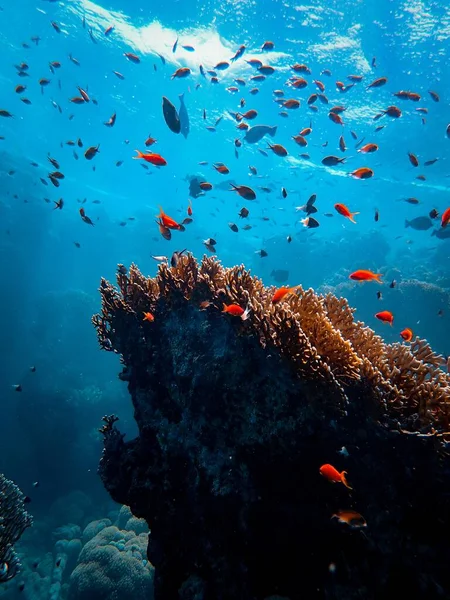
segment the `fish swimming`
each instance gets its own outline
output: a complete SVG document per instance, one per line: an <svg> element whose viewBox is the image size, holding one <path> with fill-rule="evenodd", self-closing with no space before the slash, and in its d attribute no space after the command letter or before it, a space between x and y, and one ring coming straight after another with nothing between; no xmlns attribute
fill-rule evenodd
<svg viewBox="0 0 450 600"><path fill-rule="evenodd" d="M273 126L273 127L265 125L255 125L247 130L244 137L245 141L249 143L256 143L260 141L265 135L269 135L273 137L277 131L277 126Z"/></svg>
<svg viewBox="0 0 450 600"><path fill-rule="evenodd" d="M179 116L177 111L173 104L167 98L163 96L163 106L162 104L164 118L167 125L171 131L177 134L181 133L181 124Z"/></svg>
<svg viewBox="0 0 450 600"><path fill-rule="evenodd" d="M179 118L181 130L181 134L187 139L190 130L189 121L189 117L184 100L184 93L179 95L180 102L179 113Z"/></svg>
<svg viewBox="0 0 450 600"><path fill-rule="evenodd" d="M405 219L405 228L410 227L418 231L425 231L429 229L433 226L431 219L428 217L423 216L415 218L410 221Z"/></svg>

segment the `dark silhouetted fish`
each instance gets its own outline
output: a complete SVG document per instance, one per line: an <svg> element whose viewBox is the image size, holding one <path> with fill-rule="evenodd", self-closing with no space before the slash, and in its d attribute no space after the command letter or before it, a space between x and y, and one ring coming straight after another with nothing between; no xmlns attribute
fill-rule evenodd
<svg viewBox="0 0 450 600"><path fill-rule="evenodd" d="M289 271L281 269L275 269L277 270L272 270L270 274L277 283L283 283L287 281L289 277Z"/></svg>
<svg viewBox="0 0 450 600"><path fill-rule="evenodd" d="M170 130L176 134L180 133L181 129L181 125L179 116L176 109L172 103L165 97L163 97L163 113L165 121Z"/></svg>
<svg viewBox="0 0 450 600"><path fill-rule="evenodd" d="M412 221L405 220L405 226L406 228L410 227L416 230L425 231L429 229L433 226L431 219L427 216L421 216L423 217L418 217L411 220Z"/></svg>
<svg viewBox="0 0 450 600"><path fill-rule="evenodd" d="M273 127L265 125L255 125L247 130L245 134L244 139L249 143L256 143L262 139L265 135L269 135L273 137L277 131L277 126L273 126Z"/></svg>

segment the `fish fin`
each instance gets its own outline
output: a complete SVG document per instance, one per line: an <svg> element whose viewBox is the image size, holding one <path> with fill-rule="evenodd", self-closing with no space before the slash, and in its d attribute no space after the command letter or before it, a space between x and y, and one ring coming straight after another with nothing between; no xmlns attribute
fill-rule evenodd
<svg viewBox="0 0 450 600"><path fill-rule="evenodd" d="M277 130L277 127L279 126L274 126L269 133L272 137L276 134Z"/></svg>
<svg viewBox="0 0 450 600"><path fill-rule="evenodd" d="M380 278L384 275L380 273L376 273L375 275L374 273L374 278L377 282L382 283L383 283Z"/></svg>
<svg viewBox="0 0 450 600"><path fill-rule="evenodd" d="M241 318L243 321L247 320L251 311L251 309L249 305L248 304L244 312L241 316Z"/></svg>
<svg viewBox="0 0 450 600"><path fill-rule="evenodd" d="M346 471L342 471L340 475L341 475L341 480L342 482L345 486L346 487L351 490L354 488L350 487L347 481L345 476L347 473Z"/></svg>
<svg viewBox="0 0 450 600"><path fill-rule="evenodd" d="M139 159L143 158L143 153L139 150L136 149L135 151L137 154L138 155L131 158L135 159Z"/></svg>
<svg viewBox="0 0 450 600"><path fill-rule="evenodd" d="M409 227L410 225L410 221L409 221L405 219L405 228Z"/></svg>
<svg viewBox="0 0 450 600"><path fill-rule="evenodd" d="M356 224L356 222L353 217L356 215L361 214L358 212L352 212L354 213L350 213L350 215L349 219L351 222Z"/></svg>
<svg viewBox="0 0 450 600"><path fill-rule="evenodd" d="M226 313L227 311L227 306L224 302L223 304L223 308L222 312Z"/></svg>

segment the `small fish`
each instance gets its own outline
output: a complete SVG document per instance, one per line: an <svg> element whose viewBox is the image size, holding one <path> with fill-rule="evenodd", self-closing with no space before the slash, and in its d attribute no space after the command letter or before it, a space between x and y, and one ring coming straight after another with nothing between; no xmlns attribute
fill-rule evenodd
<svg viewBox="0 0 450 600"><path fill-rule="evenodd" d="M288 194L287 193L286 189L283 186L281 190L282 196L284 198L286 198Z"/></svg>
<svg viewBox="0 0 450 600"><path fill-rule="evenodd" d="M419 162L416 156L410 152L408 152L408 157L411 164L415 167L419 166Z"/></svg>
<svg viewBox="0 0 450 600"><path fill-rule="evenodd" d="M113 72L120 80L124 80L125 78L125 76L119 72L117 71L113 71Z"/></svg>
<svg viewBox="0 0 450 600"><path fill-rule="evenodd" d="M151 322L149 323L154 322L155 319L153 314L150 312L143 312L144 317L143 318L142 320L144 321Z"/></svg>
<svg viewBox="0 0 450 600"><path fill-rule="evenodd" d="M250 311L250 309L248 306L245 310L237 304L232 304L228 305L223 302L223 308L222 313L228 314L232 316L239 317L244 321L248 319Z"/></svg>
<svg viewBox="0 0 450 600"><path fill-rule="evenodd" d="M438 94L434 91L431 91L430 89L429 93L431 97L435 102L439 102L440 100L440 98Z"/></svg>
<svg viewBox="0 0 450 600"><path fill-rule="evenodd" d="M22 386L20 384L16 384L12 386L15 391L18 392L22 392Z"/></svg>
<svg viewBox="0 0 450 600"><path fill-rule="evenodd" d="M93 226L94 226L94 224L90 218L85 214L85 212L84 208L80 208L79 213L81 217L82 221Z"/></svg>
<svg viewBox="0 0 450 600"><path fill-rule="evenodd" d="M160 207L160 212L157 216L157 217L164 226L170 229L173 229L180 230L181 228L180 224L179 224L172 218L167 215L163 210L161 206Z"/></svg>
<svg viewBox="0 0 450 600"><path fill-rule="evenodd" d="M301 224L302 223L304 227L309 228L316 228L320 226L319 222L315 219L311 217L305 217L307 218L301 220Z"/></svg>
<svg viewBox="0 0 450 600"><path fill-rule="evenodd" d="M88 160L92 160L97 153L99 153L99 148L100 144L96 145L98 146L92 146L88 148L87 149L84 154L85 158Z"/></svg>
<svg viewBox="0 0 450 600"><path fill-rule="evenodd" d="M159 167L167 165L167 161L160 155L156 153L152 153L150 152L144 153L139 150L134 151L138 154L132 159L142 159L149 163Z"/></svg>
<svg viewBox="0 0 450 600"><path fill-rule="evenodd" d="M52 20L51 25L57 33L61 33L61 30L58 24L54 21L53 22Z"/></svg>
<svg viewBox="0 0 450 600"><path fill-rule="evenodd" d="M232 188L232 191L236 191L240 196L247 200L255 200L256 198L256 194L253 189L247 186L241 185L237 186L233 184L230 184Z"/></svg>
<svg viewBox="0 0 450 600"><path fill-rule="evenodd" d="M339 157L330 155L325 157L321 161L323 165L328 166L334 166L339 164L343 164L346 160L346 158L344 157Z"/></svg>
<svg viewBox="0 0 450 600"><path fill-rule="evenodd" d="M62 198L58 199L60 200L54 202L55 204L55 205L54 209L58 209L62 210L63 206L64 206L64 202Z"/></svg>
<svg viewBox="0 0 450 600"><path fill-rule="evenodd" d="M379 290L376 295L378 300L381 300L382 298L382 294Z"/></svg>
<svg viewBox="0 0 450 600"><path fill-rule="evenodd" d="M388 81L387 77L380 77L371 82L367 87L366 90L373 88L376 88L384 86L387 82Z"/></svg>
<svg viewBox="0 0 450 600"><path fill-rule="evenodd" d="M229 228L234 232L238 232L239 231L238 226L234 223L230 223L232 222L228 223Z"/></svg>
<svg viewBox="0 0 450 600"><path fill-rule="evenodd" d="M285 147L280 144L272 144L268 143L268 149L272 150L274 154L278 155L276 156L284 157L288 155L288 152Z"/></svg>
<svg viewBox="0 0 450 600"><path fill-rule="evenodd" d="M337 518L340 523L346 524L355 529L360 528L366 527L367 523L363 516L359 513L355 511L351 510L339 510L337 513L333 514L331 518Z"/></svg>
<svg viewBox="0 0 450 600"><path fill-rule="evenodd" d="M404 341L408 342L412 342L411 341L413 337L413 331L409 328L404 328L400 333L400 335Z"/></svg>
<svg viewBox="0 0 450 600"><path fill-rule="evenodd" d="M439 217L439 213L436 209L432 209L429 213L429 217L432 219L437 219Z"/></svg>
<svg viewBox="0 0 450 600"><path fill-rule="evenodd" d="M179 68L172 74L171 79L178 78L184 78L190 75L191 74L191 70L188 68L186 67L182 67L184 68Z"/></svg>
<svg viewBox="0 0 450 600"><path fill-rule="evenodd" d="M108 127L113 127L116 121L116 113L113 113L107 122L104 122L104 125Z"/></svg>
<svg viewBox="0 0 450 600"><path fill-rule="evenodd" d="M441 227L444 228L450 223L450 207L443 212L441 219Z"/></svg>
<svg viewBox="0 0 450 600"><path fill-rule="evenodd" d="M74 242L75 247L77 248L81 248L81 244L78 242Z"/></svg>
<svg viewBox="0 0 450 600"><path fill-rule="evenodd" d="M170 261L171 267L176 267L178 264L184 252L185 254L186 250L186 249L181 250L183 251L174 251L173 253Z"/></svg>
<svg viewBox="0 0 450 600"><path fill-rule="evenodd" d="M172 48L172 52L175 53L177 49L178 44L178 40L179 38L177 37L174 43Z"/></svg>
<svg viewBox="0 0 450 600"><path fill-rule="evenodd" d="M80 66L80 64L79 60L72 56L72 54L69 54L68 56L70 61L76 65L76 66Z"/></svg>
<svg viewBox="0 0 450 600"><path fill-rule="evenodd" d="M372 178L374 174L373 170L367 167L361 167L350 173L350 176L357 179L367 179Z"/></svg>
<svg viewBox="0 0 450 600"><path fill-rule="evenodd" d="M355 271L349 275L349 278L355 281L377 281L378 283L382 283L381 278L382 274L378 273L374 273L369 270L361 269Z"/></svg>
<svg viewBox="0 0 450 600"><path fill-rule="evenodd" d="M392 313L389 311L385 310L377 313L375 315L376 318L384 323L389 323L392 327L394 318Z"/></svg>
<svg viewBox="0 0 450 600"><path fill-rule="evenodd" d="M352 489L349 485L345 477L347 473L345 470L340 473L330 464L325 464L320 467L319 472L323 476L329 481L333 483L342 483L346 487L351 490Z"/></svg>
<svg viewBox="0 0 450 600"><path fill-rule="evenodd" d="M357 212L352 213L345 204L338 203L334 205L334 207L338 213L347 218L353 223L357 223L356 222L353 217L361 213Z"/></svg>
<svg viewBox="0 0 450 600"><path fill-rule="evenodd" d="M267 251L266 251L263 249L256 251L255 253L260 255L261 258L267 257L268 255Z"/></svg>
<svg viewBox="0 0 450 600"><path fill-rule="evenodd" d="M275 291L272 297L272 304L277 304L283 300L284 300L286 296L295 293L300 286L296 286L290 287L282 286Z"/></svg>
<svg viewBox="0 0 450 600"><path fill-rule="evenodd" d="M138 64L141 62L139 57L136 54L128 52L123 54L125 55L124 56L131 62Z"/></svg>

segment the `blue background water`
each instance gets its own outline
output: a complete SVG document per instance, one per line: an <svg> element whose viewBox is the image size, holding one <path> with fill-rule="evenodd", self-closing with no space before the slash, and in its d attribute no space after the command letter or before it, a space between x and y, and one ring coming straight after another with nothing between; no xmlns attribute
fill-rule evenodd
<svg viewBox="0 0 450 600"><path fill-rule="evenodd" d="M120 361L99 351L90 318L100 305L97 289L101 275L113 279L117 263L136 262L144 273L155 274L157 266L151 255L167 255L186 247L201 259L206 237L217 239L217 256L227 265L243 263L268 284L280 284L271 273L279 268L290 271L287 282L344 294L357 309L357 315L388 341L398 341L401 328L410 327L445 356L449 353L450 240L431 236L441 223L437 219L428 232L405 228L405 220L448 208L448 155L450 11L445 2L298 2L282 1L215 2L169 1L159 3L129 2L20 2L3 4L1 23L0 107L15 115L0 122L0 251L1 262L0 329L2 333L0 448L0 470L16 480L31 498L34 514L45 514L53 500L77 488L106 503L106 497L95 473L101 446L96 429L104 413L116 412L131 434L133 421L125 386L116 379ZM185 218L192 174L216 185L230 181L253 186L259 197L251 203L222 187L193 200L194 222L167 242L160 236L154 218L160 205L177 220ZM287 146L289 157L263 156L266 140L252 146L244 144L235 158L236 123L226 111L239 111L239 98L258 111L257 123L279 126L273 142ZM184 92L191 128L188 139L170 132L162 118L161 99L164 94L176 104ZM278 70L258 86L260 94L250 95L251 82L234 95L225 90L238 76L248 80L254 72L244 59L256 56ZM319 103L317 114L308 109L305 101L315 89L312 79L323 80L330 105L345 104L344 129L329 120L327 108ZM135 148L142 149L149 133L159 141L150 149L163 154L169 165L160 169L132 160ZM245 56L220 75L218 86L201 77L199 64L211 69L219 60L229 60L242 42L247 48ZM295 62L306 63L312 71L307 89L289 91L285 84ZM307 231L299 221L305 215L295 210L315 192L320 228ZM272 93L277 87L303 103L284 120ZM360 267L383 273L385 285L352 283L347 275ZM327 154L341 155L337 141L343 131L347 145L348 164L324 169L320 160ZM40 182L52 169L46 154L58 159L65 177L58 189ZM350 131L381 147L374 155L358 155ZM364 81L343 95L333 83L352 74L364 75ZM400 119L383 118L375 124L372 117L392 103L404 111ZM68 99L78 94L77 85L87 89L98 104L73 105ZM333 211L337 201L359 212L356 226ZM305 150L290 139L311 121L314 127ZM373 167L376 176L366 181L352 180L347 173L361 166ZM422 95L420 103L398 100L391 95L402 88ZM375 320L374 313L391 309L395 317L393 329ZM237 213L243 205L249 209L252 229L244 232ZM388 85L366 92L366 85L378 76L388 76ZM186 79L169 78L179 66L189 66L194 73ZM86 147L100 144L100 153L90 162L83 157ZM223 177L212 169L212 162L225 162L231 174ZM13 89L21 82L32 105L25 105ZM84 208L96 227L83 224L78 212L84 198ZM29 63L29 77L19 78L14 64ZM266 39L275 41L275 50L263 54L259 48ZM406 152L416 153L422 165L412 168ZM142 63L132 64L123 52L136 52ZM47 63L58 60L63 65L52 76ZM103 126L114 111L118 119L113 129ZM52 80L42 93L38 81L44 76ZM84 148L70 147L64 142L81 139ZM53 202L63 197L64 210L53 210ZM435 104L427 91L438 91L441 101ZM233 234L227 223L236 222L241 230ZM115 27L109 38L102 33L109 24ZM214 133L205 130L223 116ZM404 202L407 197L419 198L418 206ZM433 166L423 167L423 161L440 158ZM429 108L428 116L416 112L417 106ZM193 44L195 52L184 51L180 45ZM20 395L11 387L19 382L24 389ZM51 20L60 24L61 34L52 29ZM258 176L250 175L248 165L256 166ZM269 253L263 260L256 252L263 248ZM41 39L37 47L29 38L38 35ZM69 53L81 63L77 66L67 58ZM301 152L309 152L310 160L298 158ZM393 278L399 283L393 290L388 285ZM178 35L177 53L171 50ZM320 73L330 68L331 78ZM376 124L386 128L375 134Z"/></svg>

